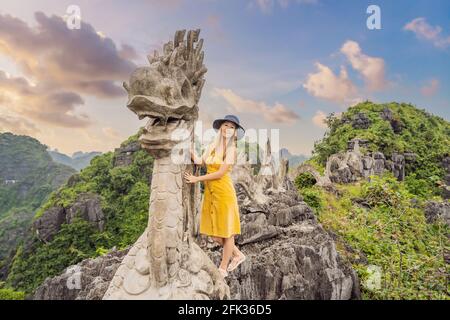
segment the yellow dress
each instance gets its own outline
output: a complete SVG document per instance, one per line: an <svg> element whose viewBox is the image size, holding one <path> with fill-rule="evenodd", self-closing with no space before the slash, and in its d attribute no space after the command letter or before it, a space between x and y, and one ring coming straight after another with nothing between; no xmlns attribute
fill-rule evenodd
<svg viewBox="0 0 450 320"><path fill-rule="evenodd" d="M200 217L200 225L199 232L206 235L226 238L241 233L239 210L236 193L230 174L232 167L231 164L226 173L219 179L204 181L205 185L202 207L202 211ZM208 174L219 170L220 166L220 160L213 150L212 154L208 158L206 165Z"/></svg>

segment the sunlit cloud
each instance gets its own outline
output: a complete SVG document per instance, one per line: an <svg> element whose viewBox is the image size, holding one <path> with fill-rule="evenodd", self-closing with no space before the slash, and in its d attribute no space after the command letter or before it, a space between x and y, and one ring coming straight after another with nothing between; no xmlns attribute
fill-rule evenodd
<svg viewBox="0 0 450 320"><path fill-rule="evenodd" d="M358 97L358 92L356 87L349 78L346 69L342 65L339 76L337 75L328 67L320 63L316 63L317 72L308 74L307 78L303 86L307 91L307 92L316 97L338 103L345 103L354 102Z"/></svg>
<svg viewBox="0 0 450 320"><path fill-rule="evenodd" d="M441 48L445 48L450 45L450 36L444 36L442 33L442 28L439 26L433 26L427 23L425 17L419 17L414 19L408 23L403 27L403 30L411 31L415 34L417 38L431 42L435 46Z"/></svg>
<svg viewBox="0 0 450 320"><path fill-rule="evenodd" d="M327 128L327 126L325 122L327 116L326 113L318 109L312 119L313 124L321 128Z"/></svg>
<svg viewBox="0 0 450 320"><path fill-rule="evenodd" d="M367 55L363 53L358 43L350 40L345 42L341 48L341 52L345 55L351 64L353 68L359 72L363 77L366 83L369 90L374 91L383 89L386 85L385 74L385 64L383 59L378 57L372 57Z"/></svg>
<svg viewBox="0 0 450 320"><path fill-rule="evenodd" d="M85 113L78 111L85 103L84 95L106 98L124 97L126 93L119 84L136 67L132 61L137 55L133 47L123 44L120 49L116 47L115 43L103 33L94 29L90 24L82 22L80 30L71 30L67 28L63 18L55 15L49 16L37 11L34 16L37 22L37 26L31 26L20 19L6 14L0 14L0 53L15 62L23 76L13 76L0 70L0 103L10 111L9 119L2 122L5 127L13 123L43 123L48 126L78 128L85 128L93 123ZM32 125L28 133L35 132Z"/></svg>
<svg viewBox="0 0 450 320"><path fill-rule="evenodd" d="M266 121L273 123L294 124L300 117L295 113L282 104L277 102L272 106L269 105L262 101L256 101L244 98L238 95L230 89L213 88L213 96L219 96L225 99L235 112L242 113L249 113L259 115Z"/></svg>
<svg viewBox="0 0 450 320"><path fill-rule="evenodd" d="M431 96L435 95L438 90L440 85L439 80L435 79L431 79L427 84L422 87L420 91L421 91L422 95L427 96Z"/></svg>

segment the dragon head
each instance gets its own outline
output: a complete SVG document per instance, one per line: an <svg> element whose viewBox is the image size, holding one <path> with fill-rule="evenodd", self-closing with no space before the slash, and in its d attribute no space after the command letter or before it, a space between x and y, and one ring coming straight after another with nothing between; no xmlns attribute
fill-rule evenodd
<svg viewBox="0 0 450 320"><path fill-rule="evenodd" d="M168 156L174 146L190 136L173 134L176 129L184 129L191 133L198 116L198 103L205 80L203 76L208 71L203 63L204 53L202 49L203 39L198 39L200 30L189 30L185 39L186 30L176 31L174 41L167 42L163 47L162 56L155 49L154 56L148 56L150 65L137 68L130 76L129 84L124 82L124 87L127 91L129 99L126 106L140 118L149 118L139 139L140 145L156 158Z"/></svg>

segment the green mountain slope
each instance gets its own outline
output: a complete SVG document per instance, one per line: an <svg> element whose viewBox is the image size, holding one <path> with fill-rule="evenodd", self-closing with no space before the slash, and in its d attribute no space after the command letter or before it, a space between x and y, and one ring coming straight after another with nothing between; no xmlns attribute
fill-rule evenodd
<svg viewBox="0 0 450 320"><path fill-rule="evenodd" d="M371 176L369 181L360 181L348 184L334 184L334 190L330 191L314 185L315 179L308 173L299 175L295 181L301 195L315 210L320 221L326 229L335 234L338 252L350 261L360 277L362 290L365 299L450 299L448 283L449 265L449 226L441 219L427 224L425 210L430 201L447 207L448 200L442 200L442 187L447 173L442 161L450 155L450 122L407 104L390 103L386 104L375 104L368 101L350 108L339 117L332 115L327 118L328 130L323 139L315 144L313 158L307 161L323 172L328 157L333 154L347 150L347 142L354 138L368 139L368 148L362 152L380 151L387 155L397 152L408 152L417 154L416 161L406 167L406 176L404 181L397 181L389 171L380 177Z"/></svg>
<svg viewBox="0 0 450 320"><path fill-rule="evenodd" d="M23 238L24 233L36 211L52 191L65 182L76 171L71 168L54 162L46 151L47 147L35 139L27 136L15 135L11 133L0 133L0 260L6 256L10 250L14 248L19 240Z"/></svg>
<svg viewBox="0 0 450 320"><path fill-rule="evenodd" d="M408 190L414 193L426 192L425 196L439 195L441 191L437 182L445 178L445 171L441 163L444 158L450 154L450 123L439 117L408 104L402 103L376 104L368 101L349 108L341 117L337 117L332 114L327 118L328 130L323 139L315 144L312 158L322 166L324 166L328 157L333 154L346 150L348 141L356 137L368 140L369 144L368 151L380 151L388 156L394 151L401 153L408 152L417 154L417 158L414 164L406 167L407 185Z"/></svg>
<svg viewBox="0 0 450 320"><path fill-rule="evenodd" d="M89 193L99 195L101 199L101 209L105 217L105 225L101 231L91 223L79 217L68 223L63 223L53 239L45 243L39 239L35 233L28 232L27 239L17 249L12 261L6 262L8 271L5 286L30 293L47 277L55 276L67 267L89 257L93 257L103 254L112 247L123 248L135 242L147 225L148 215L149 183L153 166L153 160L149 154L141 149L137 149L129 157L129 165L117 165L120 150L99 155L92 159L90 165L74 176L64 185L52 193L48 200L37 212L35 219L40 218L47 210L57 207L70 208L77 200L77 195ZM139 133L122 143L122 147L126 148L135 143Z"/></svg>

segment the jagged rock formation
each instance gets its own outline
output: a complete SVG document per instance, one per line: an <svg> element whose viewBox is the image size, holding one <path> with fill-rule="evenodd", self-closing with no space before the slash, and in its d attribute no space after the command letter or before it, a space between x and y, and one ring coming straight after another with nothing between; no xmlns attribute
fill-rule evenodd
<svg viewBox="0 0 450 320"><path fill-rule="evenodd" d="M351 118L353 119L342 119L344 124L345 123L347 122L351 123L352 127L355 129L366 129L370 127L371 123L370 119L368 118L366 114L362 112L358 112Z"/></svg>
<svg viewBox="0 0 450 320"><path fill-rule="evenodd" d="M198 117L198 103L205 80L203 77L207 70L203 63L204 54L202 50L203 40L198 38L200 30L189 31L185 40L186 30L176 31L174 39L164 45L162 55L155 51L153 56L148 57L150 66L137 68L132 74L129 83L123 83L129 97L127 107L141 118L149 117L148 121L139 140L140 146L154 157L153 179L152 177L148 226L124 258L102 299L221 299L229 297L229 289L215 266L206 254L193 240L193 233L198 197L198 185L188 185L183 178L184 171L193 171L193 166L182 160L190 156L177 148L182 144L189 145L193 140L194 123Z"/></svg>
<svg viewBox="0 0 450 320"><path fill-rule="evenodd" d="M348 144L348 151L332 155L327 161L326 168L326 175L332 182L339 183L349 183L363 179L367 179L370 175L380 175L385 171L391 171L396 178L400 181L404 180L405 174L405 161L414 161L415 155L411 153L407 153L407 159L404 154L392 153L391 159L387 159L383 153L379 152L373 152L364 155L359 148L367 146L367 140L357 139L352 139Z"/></svg>
<svg viewBox="0 0 450 320"><path fill-rule="evenodd" d="M140 143L136 141L119 148L116 148L114 151L113 166L115 167L124 166L128 166L132 163L133 159L133 153L141 149L140 144Z"/></svg>
<svg viewBox="0 0 450 320"><path fill-rule="evenodd" d="M334 242L330 236L320 225L309 207L297 197L297 193L293 190L270 194L265 204L240 205L242 220L242 235L235 240L249 259L228 276L227 282L230 287L232 299L357 299L360 297L358 279L352 268L343 263L337 253ZM202 248L208 251L217 265L220 263L221 253L217 246L202 237Z"/></svg>
<svg viewBox="0 0 450 320"><path fill-rule="evenodd" d="M283 169L287 164L281 160L279 173L265 176L264 181L271 186L278 182L279 188L258 189L260 175L254 176L248 163L236 166L231 173L237 192L241 216L242 234L236 237L236 242L247 256L248 260L230 274L226 281L230 289L230 299L359 299L360 295L358 278L350 266L344 263L337 253L333 239L317 221L312 211L302 200L293 186L292 182ZM114 252L107 256L83 261L76 268L81 276L81 288L66 294L66 282L74 267L70 268L63 275L47 280L37 291L34 299L100 299L108 281L114 281L110 270L117 268L117 260L110 257L139 256L135 243L133 252L128 251ZM197 233L195 240L214 262L217 266L221 258L221 250L219 246L206 237ZM267 154L263 163L274 171L275 165ZM122 265L130 263L130 259L122 261ZM137 241L142 244L143 238ZM140 263L137 258L134 263ZM133 285L139 286L139 281Z"/></svg>
<svg viewBox="0 0 450 320"><path fill-rule="evenodd" d="M149 223L142 235L125 254L113 277L103 276L98 281L98 273L105 269L105 264L116 264L104 258L80 264L98 285L89 284L77 293L77 299L99 298L109 282L102 299L248 299L342 299L359 298L358 280L352 269L339 258L332 238L318 223L311 210L299 197L293 183L287 175L288 161L282 160L279 167L275 165L268 139L260 172L254 177L249 163L234 166L232 177L235 183L242 217L242 235L236 238L249 259L225 281L217 270L217 262L221 254L198 234L198 223L201 198L198 185L187 185L182 178L183 172L192 170L194 166L175 162L172 155L182 151L174 148L181 143L191 143L193 136L193 125L198 116L198 102L204 81L203 74L207 71L203 64L202 40L194 47L198 39L199 30L189 32L185 41L185 30L176 32L174 41L165 44L161 58L157 53L149 58L150 67L139 68L130 76L130 84L123 84L129 94L128 108L137 114L139 118L150 117L139 139L140 146L154 157L154 167L151 187ZM45 297L54 285L59 286L63 278L47 280L39 290L36 298ZM92 275L88 269L89 262L103 267L90 269L101 270ZM184 129L187 135L173 135L175 129Z"/></svg>
<svg viewBox="0 0 450 320"><path fill-rule="evenodd" d="M105 219L101 206L101 199L99 195L92 193L81 193L77 198L73 204L66 208L60 206L52 207L47 210L38 218L33 223L33 229L36 233L37 237L42 241L47 242L52 240L55 234L59 231L62 224L66 223L70 224L75 217L79 217L94 224L101 232L103 230Z"/></svg>
<svg viewBox="0 0 450 320"><path fill-rule="evenodd" d="M232 175L238 198L241 216L242 234L236 237L236 242L247 256L248 260L230 274L226 281L230 289L230 299L359 299L360 295L358 278L350 266L343 262L337 253L333 239L317 221L312 211L302 200L286 173L287 161L281 158L278 170L267 148L263 162L265 169L271 170L272 174L263 174L262 170L255 176L248 161L233 168ZM34 299L100 299L107 286L107 281L117 281L118 277L113 278L110 270L117 268L117 260L110 257L125 257L121 265L132 264L130 257L136 257L133 262L136 269L145 266L145 252L144 248L146 232L144 233L131 250L127 249L120 252L114 252L107 256L86 260L77 265L82 284L81 288L66 295L63 287L71 273L67 272L60 276L46 280L36 293ZM221 249L208 238L198 233L198 229L194 229L194 239L213 261L217 266L221 258ZM142 278L128 284L139 288ZM199 261L192 260L188 262L199 268ZM261 181L265 182L266 189L260 187ZM270 140L266 145L270 148ZM189 285L202 285L198 283Z"/></svg>
<svg viewBox="0 0 450 320"><path fill-rule="evenodd" d="M307 164L301 164L290 173L292 179L304 172L308 172L312 174L316 180L316 184L324 187L328 187L333 183L350 183L363 179L367 179L372 175L381 175L386 171L390 171L399 181L403 181L405 177L405 167L407 163L414 163L417 154L409 152L403 154L393 153L388 160L382 152L370 152L363 154L360 149L362 147L367 147L368 141L363 139L356 138L349 141L347 151L331 155L328 159L326 165L325 174L321 175L315 168Z"/></svg>
<svg viewBox="0 0 450 320"><path fill-rule="evenodd" d="M106 255L91 259L86 259L75 265L69 267L64 270L61 275L51 278L47 278L30 299L37 300L100 300L106 291L111 280L124 257L130 248L119 251L114 249Z"/></svg>
<svg viewBox="0 0 450 320"><path fill-rule="evenodd" d="M438 220L440 220L446 224L450 226L450 202L428 201L425 205L425 210L424 210L426 218L428 223L432 223Z"/></svg>

